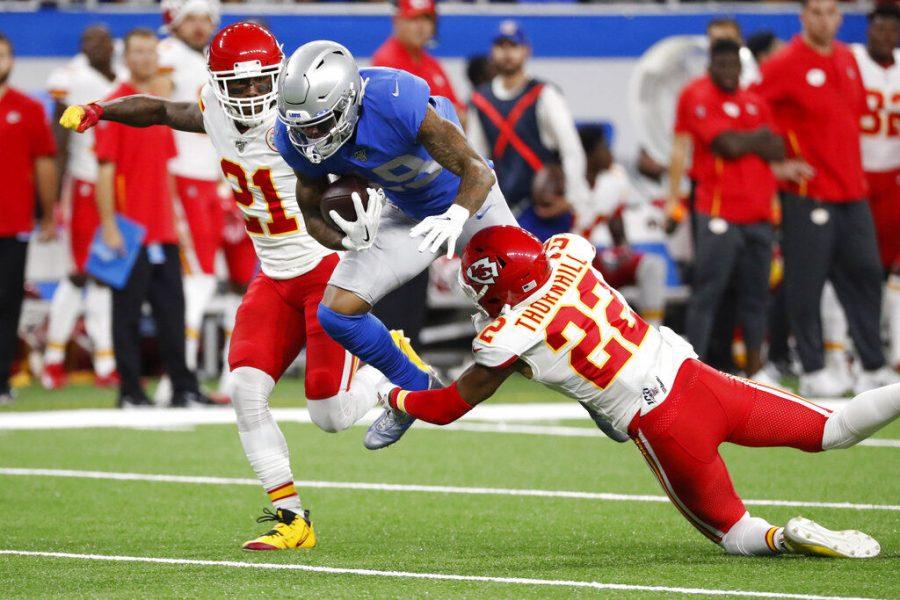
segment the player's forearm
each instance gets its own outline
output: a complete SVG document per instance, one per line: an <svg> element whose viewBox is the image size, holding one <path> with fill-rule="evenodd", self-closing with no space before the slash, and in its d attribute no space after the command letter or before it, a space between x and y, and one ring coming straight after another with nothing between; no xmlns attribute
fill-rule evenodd
<svg viewBox="0 0 900 600"><path fill-rule="evenodd" d="M460 176L460 185L454 203L467 209L471 215L478 211L484 203L495 181L494 173L480 157L470 160Z"/></svg>
<svg viewBox="0 0 900 600"><path fill-rule="evenodd" d="M60 125L59 120L63 113L66 107L62 102L56 102L54 111L55 115L52 124L54 137L57 147L56 161L58 170L60 174L65 172L67 165L69 153L68 152L68 143L71 130Z"/></svg>
<svg viewBox="0 0 900 600"><path fill-rule="evenodd" d="M740 132L733 131L722 133L714 138L711 144L711 149L714 153L727 159L736 159L749 154L754 154L767 161L778 161L784 159L785 151L783 140L767 128L761 128L752 131Z"/></svg>
<svg viewBox="0 0 900 600"><path fill-rule="evenodd" d="M321 182L305 181L298 175L296 187L296 198L302 214L307 231L321 245L332 250L344 250L342 243L343 234L328 225L323 219L320 208L321 194L328 182Z"/></svg>
<svg viewBox="0 0 900 600"><path fill-rule="evenodd" d="M99 103L103 110L102 120L117 122L134 127L147 127L155 125L163 125L182 131L201 133L205 131L202 114L196 103L174 102L148 95L133 95L105 102Z"/></svg>
<svg viewBox="0 0 900 600"><path fill-rule="evenodd" d="M107 226L114 223L115 219L115 214L113 192L113 186L115 171L115 164L107 161L99 164L98 174L95 191L95 197L101 224Z"/></svg>
<svg viewBox="0 0 900 600"><path fill-rule="evenodd" d="M37 193L45 223L50 223L53 218L56 200L58 198L59 184L59 174L55 160L55 157L47 156L37 158L35 164L35 176Z"/></svg>
<svg viewBox="0 0 900 600"><path fill-rule="evenodd" d="M438 425L446 425L455 421L474 408L462 398L455 382L450 387L424 391L411 391L396 389L391 392L389 402L392 407L423 421Z"/></svg>
<svg viewBox="0 0 900 600"><path fill-rule="evenodd" d="M670 200L681 197L681 183L684 175L689 142L689 138L683 134L676 134L673 143L672 153L668 170L669 184L669 192L668 196Z"/></svg>

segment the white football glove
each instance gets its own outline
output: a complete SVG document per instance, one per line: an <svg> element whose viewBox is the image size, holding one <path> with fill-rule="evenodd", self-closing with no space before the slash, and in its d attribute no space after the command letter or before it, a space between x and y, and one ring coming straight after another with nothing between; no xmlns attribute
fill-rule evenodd
<svg viewBox="0 0 900 600"><path fill-rule="evenodd" d="M345 237L340 241L346 250L359 251L369 248L373 244L379 225L380 217L385 199L384 191L380 188L367 188L368 204L364 210L359 193L353 192L351 196L356 214L356 221L346 221L336 211L331 210L329 214L334 223L345 233Z"/></svg>
<svg viewBox="0 0 900 600"><path fill-rule="evenodd" d="M447 243L447 258L452 258L457 240L461 234L464 225L470 216L469 210L459 204L453 204L441 215L430 216L424 219L410 230L410 237L424 236L424 239L418 247L419 252L429 251L433 253L437 252L443 244Z"/></svg>

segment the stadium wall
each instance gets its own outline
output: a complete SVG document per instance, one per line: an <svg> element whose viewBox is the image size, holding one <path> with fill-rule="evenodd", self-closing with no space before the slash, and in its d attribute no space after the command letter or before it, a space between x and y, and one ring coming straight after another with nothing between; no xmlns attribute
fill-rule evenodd
<svg viewBox="0 0 900 600"><path fill-rule="evenodd" d="M785 40L800 30L795 8L736 5L717 5L714 9L689 7L595 6L567 5L503 6L442 5L434 54L442 58L457 89L466 97L469 91L465 75L465 58L488 51L491 38L502 20L514 17L522 23L533 46L532 74L557 84L562 89L578 121L609 121L615 129L615 152L623 159L634 157L637 145L627 106L628 82L636 60L654 43L671 35L703 34L709 20L715 16L734 15L746 33L769 28ZM160 22L159 13L114 9L97 11L70 11L0 12L0 30L11 37L19 60L11 82L39 96L50 72L77 52L80 33L88 24L105 23L117 37L136 26L156 27ZM315 39L332 38L345 44L364 62L390 33L391 19L388 6L330 4L298 6L242 6L223 14L223 25L249 17L264 20L289 52L301 44ZM865 17L860 11L847 14L839 36L846 42L863 41L865 33Z"/></svg>

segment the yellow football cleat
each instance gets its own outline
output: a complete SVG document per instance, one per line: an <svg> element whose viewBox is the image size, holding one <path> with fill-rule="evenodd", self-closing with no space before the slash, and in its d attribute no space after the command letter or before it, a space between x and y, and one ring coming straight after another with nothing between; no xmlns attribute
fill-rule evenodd
<svg viewBox="0 0 900 600"><path fill-rule="evenodd" d="M305 548L310 549L316 546L317 541L313 525L309 520L309 511L300 514L284 509L277 509L274 513L268 509L264 509L264 516L258 518L256 522L276 521L276 525L268 532L254 539L244 543L242 547L244 550L259 551Z"/></svg>
<svg viewBox="0 0 900 600"><path fill-rule="evenodd" d="M405 336L403 330L391 330L390 334L393 341L400 351L414 364L421 370L427 372L431 372L430 368L417 353L412 346L409 338Z"/></svg>
<svg viewBox="0 0 900 600"><path fill-rule="evenodd" d="M77 130L85 115L84 107L79 105L69 105L59 119L59 124L68 129Z"/></svg>
<svg viewBox="0 0 900 600"><path fill-rule="evenodd" d="M783 541L789 552L802 555L838 558L869 558L877 556L880 552L880 545L876 540L862 532L854 530L832 531L808 519L801 517L794 517L784 526Z"/></svg>

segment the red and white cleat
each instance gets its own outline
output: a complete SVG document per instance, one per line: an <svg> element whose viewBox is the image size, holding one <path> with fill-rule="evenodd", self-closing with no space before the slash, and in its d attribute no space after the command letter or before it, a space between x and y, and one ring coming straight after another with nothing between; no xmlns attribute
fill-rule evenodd
<svg viewBox="0 0 900 600"><path fill-rule="evenodd" d="M67 375L62 363L45 363L40 379L42 386L47 390L55 390L63 388L67 383Z"/></svg>

